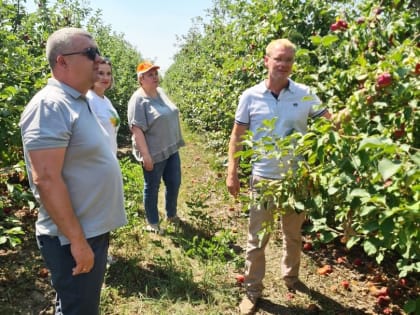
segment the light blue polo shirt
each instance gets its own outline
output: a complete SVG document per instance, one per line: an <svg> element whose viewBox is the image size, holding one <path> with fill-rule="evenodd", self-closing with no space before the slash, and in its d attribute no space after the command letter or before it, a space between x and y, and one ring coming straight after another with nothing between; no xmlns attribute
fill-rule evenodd
<svg viewBox="0 0 420 315"><path fill-rule="evenodd" d="M253 140L257 141L265 137L273 137L282 138L294 132L305 134L307 130L308 118L312 118L322 116L327 110L322 107L320 99L315 94L311 92L308 86L293 81L289 79L289 84L288 88L283 89L277 99L273 96L271 92L266 86L264 81L244 91L240 97L235 116L235 123L242 125L247 125L249 130L253 133ZM291 156L284 156L281 160L274 158L263 158L254 162L252 168L252 174L266 178L280 179L284 173L288 170L288 162ZM263 130L263 121L272 119L275 118L274 131Z"/></svg>
<svg viewBox="0 0 420 315"><path fill-rule="evenodd" d="M21 116L20 124L25 158L30 186L36 199L40 204L38 218L36 224L36 235L43 235L58 236L62 245L68 244L69 240L63 235L46 211L32 178L32 171L28 151L53 148L66 148L62 174L68 190L73 208L83 229L86 238L91 238L106 233L127 223L124 205L122 175L117 158L109 148L108 138L99 124L94 114L89 108L86 98L77 91L69 86L54 79L49 79L48 85L36 94L25 108Z"/></svg>

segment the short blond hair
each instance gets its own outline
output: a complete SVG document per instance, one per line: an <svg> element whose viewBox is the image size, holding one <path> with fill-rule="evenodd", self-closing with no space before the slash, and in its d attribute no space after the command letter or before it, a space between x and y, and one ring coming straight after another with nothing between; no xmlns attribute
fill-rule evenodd
<svg viewBox="0 0 420 315"><path fill-rule="evenodd" d="M296 52L296 45L294 44L289 40L285 38L280 38L282 39L276 39L272 41L267 45L266 50L266 55L269 56L270 56L270 54L274 48L275 47L280 46L293 49L294 52Z"/></svg>

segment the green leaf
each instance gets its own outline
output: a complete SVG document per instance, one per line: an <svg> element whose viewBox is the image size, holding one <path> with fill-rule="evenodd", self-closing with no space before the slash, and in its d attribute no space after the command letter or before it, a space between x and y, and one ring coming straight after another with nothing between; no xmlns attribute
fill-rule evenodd
<svg viewBox="0 0 420 315"><path fill-rule="evenodd" d="M35 209L36 205L36 203L32 201L28 201L28 205L30 210L31 210Z"/></svg>
<svg viewBox="0 0 420 315"><path fill-rule="evenodd" d="M5 236L0 236L0 245L3 244L5 244L7 241L7 237Z"/></svg>
<svg viewBox="0 0 420 315"><path fill-rule="evenodd" d="M420 167L420 152L416 152L415 154L410 156L411 159L416 165Z"/></svg>
<svg viewBox="0 0 420 315"><path fill-rule="evenodd" d="M378 207L369 205L365 205L361 207L359 214L362 217L368 215L371 213L376 211Z"/></svg>
<svg viewBox="0 0 420 315"><path fill-rule="evenodd" d="M355 197L359 197L363 198L364 197L369 198L370 196L369 191L368 193L365 189L355 188L357 189L353 189L350 193L350 196Z"/></svg>
<svg viewBox="0 0 420 315"><path fill-rule="evenodd" d="M322 38L321 42L324 47L328 47L332 45L335 42L339 40L338 36L334 35L327 35Z"/></svg>
<svg viewBox="0 0 420 315"><path fill-rule="evenodd" d="M320 233L320 238L321 242L325 243L329 243L330 242L336 238L338 234L330 230L326 231L322 231L324 232Z"/></svg>
<svg viewBox="0 0 420 315"><path fill-rule="evenodd" d="M295 208L302 211L303 210L305 210L305 205L301 202L299 201L295 203Z"/></svg>
<svg viewBox="0 0 420 315"><path fill-rule="evenodd" d="M363 244L364 251L370 256L372 256L377 253L377 248L375 244L371 241L370 240L366 240Z"/></svg>
<svg viewBox="0 0 420 315"><path fill-rule="evenodd" d="M376 261L378 264L382 264L380 263L382 262L384 258L384 254L381 252L379 252L376 256Z"/></svg>
<svg viewBox="0 0 420 315"><path fill-rule="evenodd" d="M369 199L369 203L374 203L376 208L378 208L378 205L381 205L386 207L387 205L386 201L386 197L384 196L378 195L374 195Z"/></svg>
<svg viewBox="0 0 420 315"><path fill-rule="evenodd" d="M380 161L379 160L378 169L384 181L388 179L398 172L401 169L402 165L401 163L394 163L388 159L385 158Z"/></svg>
<svg viewBox="0 0 420 315"><path fill-rule="evenodd" d="M405 277L410 273L419 273L420 271L420 262L410 263L412 264L406 263L408 262L402 259L401 259L399 260L398 260L396 264L399 270L400 270L399 277ZM420 299L417 300L420 302Z"/></svg>
<svg viewBox="0 0 420 315"><path fill-rule="evenodd" d="M362 140L359 145L358 151L363 150L370 148L381 148L386 152L390 152L388 153L395 151L396 145L392 143L392 140L385 138L374 137L370 137Z"/></svg>
<svg viewBox="0 0 420 315"><path fill-rule="evenodd" d="M296 57L305 56L309 55L310 51L311 50L305 49L299 49L296 53Z"/></svg>
<svg viewBox="0 0 420 315"><path fill-rule="evenodd" d="M361 81L365 81L367 79L368 75L366 74L360 74L355 76L356 80Z"/></svg>
<svg viewBox="0 0 420 315"><path fill-rule="evenodd" d="M418 298L416 302L416 300L408 300L408 301L404 306L404 310L407 314L411 314L415 312L416 310L420 309L420 298ZM406 276L407 273L404 273L403 277Z"/></svg>
<svg viewBox="0 0 420 315"><path fill-rule="evenodd" d="M367 222L363 225L363 233L366 234L370 233L374 231L377 231L379 226L378 222L375 220L371 220Z"/></svg>
<svg viewBox="0 0 420 315"><path fill-rule="evenodd" d="M355 245L360 241L360 237L356 236L351 236L347 242L346 245L347 248L349 249L353 247Z"/></svg>
<svg viewBox="0 0 420 315"><path fill-rule="evenodd" d="M367 62L366 58L362 55L359 55L356 60L357 60L357 61L360 65L362 67L366 67L367 63Z"/></svg>
<svg viewBox="0 0 420 315"><path fill-rule="evenodd" d="M339 189L335 187L329 187L328 189L328 193L330 196L335 194Z"/></svg>
<svg viewBox="0 0 420 315"><path fill-rule="evenodd" d="M391 236L391 234L394 229L394 222L392 218L387 218L381 223L380 228L381 231L384 236Z"/></svg>
<svg viewBox="0 0 420 315"><path fill-rule="evenodd" d="M322 40L321 36L311 36L310 39L312 43L313 44L317 46L321 44Z"/></svg>
<svg viewBox="0 0 420 315"><path fill-rule="evenodd" d="M15 227L5 230L5 232L4 233L8 235L24 235L25 233L22 229L22 228L18 226L19 227Z"/></svg>

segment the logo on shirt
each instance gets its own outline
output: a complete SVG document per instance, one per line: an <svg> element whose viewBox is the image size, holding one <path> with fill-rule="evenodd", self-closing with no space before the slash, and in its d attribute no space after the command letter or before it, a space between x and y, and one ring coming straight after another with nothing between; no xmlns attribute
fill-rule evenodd
<svg viewBox="0 0 420 315"><path fill-rule="evenodd" d="M311 101L315 99L313 95L305 95L307 96L303 96L301 100L304 101Z"/></svg>
<svg viewBox="0 0 420 315"><path fill-rule="evenodd" d="M120 123L120 119L118 115L114 112L111 110L108 111L111 113L110 121L112 125L116 128L119 127Z"/></svg>

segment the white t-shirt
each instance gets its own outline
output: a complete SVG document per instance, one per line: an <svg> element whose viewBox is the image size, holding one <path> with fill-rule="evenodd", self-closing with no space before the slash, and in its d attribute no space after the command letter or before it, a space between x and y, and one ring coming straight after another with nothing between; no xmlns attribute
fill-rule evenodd
<svg viewBox="0 0 420 315"><path fill-rule="evenodd" d="M92 110L95 114L99 121L101 125L105 130L110 142L110 147L116 155L118 147L117 142L117 135L120 124L120 118L116 110L113 106L109 99L105 95L103 98L97 95L93 90L89 90L86 95L87 99Z"/></svg>

